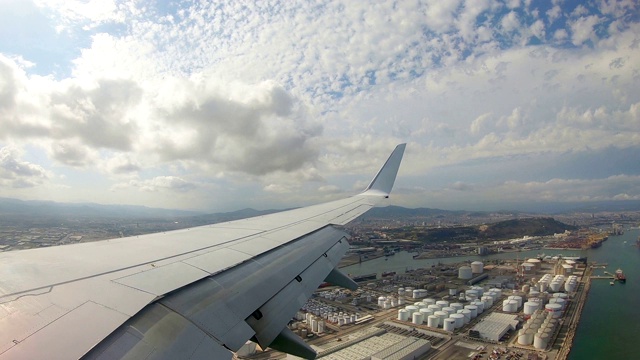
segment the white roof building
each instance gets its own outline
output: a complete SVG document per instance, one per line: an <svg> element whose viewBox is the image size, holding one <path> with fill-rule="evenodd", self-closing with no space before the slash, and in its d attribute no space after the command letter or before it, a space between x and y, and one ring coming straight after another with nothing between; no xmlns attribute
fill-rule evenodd
<svg viewBox="0 0 640 360"><path fill-rule="evenodd" d="M518 324L517 315L501 313L494 313L496 312L490 314L472 328L473 331L478 331L481 338L494 341L499 341L501 337L505 335L510 330L515 330Z"/></svg>

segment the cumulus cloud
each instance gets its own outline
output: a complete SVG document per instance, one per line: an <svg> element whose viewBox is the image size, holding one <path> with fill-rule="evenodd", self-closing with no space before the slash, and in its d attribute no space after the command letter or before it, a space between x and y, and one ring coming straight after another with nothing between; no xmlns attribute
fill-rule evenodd
<svg viewBox="0 0 640 360"><path fill-rule="evenodd" d="M600 23L601 19L596 15L592 15L585 17L581 17L571 23L571 28L572 36L571 40L573 44L577 46L581 45L588 40L594 41L596 37L594 29L595 26Z"/></svg>
<svg viewBox="0 0 640 360"><path fill-rule="evenodd" d="M637 22L633 17L638 5L630 1L608 1L581 6L553 0L549 8L537 9L534 1L492 1L362 2L296 3L283 1L272 7L264 3L177 3L163 8L138 2L41 0L37 2L60 32L78 40L66 62L51 64L56 72L37 75L38 62L24 54L16 56L0 55L0 141L43 149L45 157L63 171L89 170L114 181L135 178L115 185L113 189L156 191L175 189L198 191L203 182L252 183L256 192L292 194L303 189L316 193L333 192L328 180L340 178L342 190L354 183L353 176L373 173L397 142L410 142L404 171L417 176L436 166L517 156L615 147L624 148L637 144L638 68ZM464 179L449 179L448 183L471 183ZM166 177L147 178L160 173Z"/></svg>
<svg viewBox="0 0 640 360"><path fill-rule="evenodd" d="M99 157L93 150L76 142L54 142L50 150L50 157L63 164L74 167L84 167L92 165Z"/></svg>
<svg viewBox="0 0 640 360"><path fill-rule="evenodd" d="M0 187L7 187L18 188L33 187L39 185L50 179L52 175L49 171L45 170L42 166L24 161L20 159L21 151L15 147L11 146L0 147Z"/></svg>
<svg viewBox="0 0 640 360"><path fill-rule="evenodd" d="M124 154L120 153L110 158L105 162L104 167L105 171L110 174L121 175L132 174L136 173L142 169L139 163L131 158L128 154Z"/></svg>

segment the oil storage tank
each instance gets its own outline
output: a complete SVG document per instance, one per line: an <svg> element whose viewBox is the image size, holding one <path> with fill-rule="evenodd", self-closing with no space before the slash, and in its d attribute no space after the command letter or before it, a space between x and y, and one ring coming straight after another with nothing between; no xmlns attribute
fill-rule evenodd
<svg viewBox="0 0 640 360"><path fill-rule="evenodd" d="M483 263L479 261L475 261L471 263L472 274L481 274L483 271Z"/></svg>
<svg viewBox="0 0 640 360"><path fill-rule="evenodd" d="M473 275L471 267L467 266L463 266L459 268L458 273L458 278L461 279L467 280L471 279Z"/></svg>

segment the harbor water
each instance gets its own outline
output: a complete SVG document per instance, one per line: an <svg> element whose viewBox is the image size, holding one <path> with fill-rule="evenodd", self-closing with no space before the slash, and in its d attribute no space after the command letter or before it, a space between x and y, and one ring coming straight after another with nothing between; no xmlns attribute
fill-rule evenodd
<svg viewBox="0 0 640 360"><path fill-rule="evenodd" d="M627 279L625 284L617 283L612 287L608 280L593 280L587 301L585 305L569 357L570 360L594 359L627 359L638 358L640 347L638 337L640 333L640 250L636 246L636 240L640 234L640 230L632 229L619 236L611 236L600 248L585 250L545 250L546 255L586 256L590 262L607 263L607 269L596 269L592 275L605 275L604 270L613 273L619 268L625 272ZM541 250L494 254L486 256L473 256L430 259L413 259L413 253L401 252L389 257L383 257L342 268L345 273L356 275L394 271L399 274L411 269L423 268L438 264L449 264L475 260L484 261L496 259L513 259L517 257L523 260L527 258L536 257Z"/></svg>
<svg viewBox="0 0 640 360"><path fill-rule="evenodd" d="M573 346L569 355L569 360L596 359L635 359L640 358L640 341L637 336L640 332L640 250L636 246L636 240L640 234L640 230L635 229L626 231L623 235L610 237L600 248L587 251L589 260L608 264L607 270L596 269L593 275L605 275L604 270L613 273L619 268L623 270L627 279L625 284L616 283L612 287L608 280L593 280L577 331Z"/></svg>

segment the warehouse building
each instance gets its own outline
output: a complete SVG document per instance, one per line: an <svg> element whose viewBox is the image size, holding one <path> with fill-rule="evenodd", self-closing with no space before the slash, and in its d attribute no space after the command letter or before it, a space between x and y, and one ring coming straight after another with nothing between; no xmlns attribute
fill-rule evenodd
<svg viewBox="0 0 640 360"><path fill-rule="evenodd" d="M498 341L510 330L515 330L519 322L517 319L517 315L502 313L497 313L495 312L490 314L477 324L470 330L470 336L476 335L483 339L487 340Z"/></svg>

